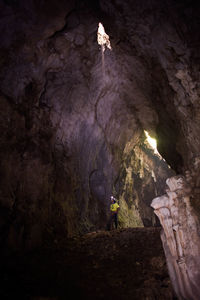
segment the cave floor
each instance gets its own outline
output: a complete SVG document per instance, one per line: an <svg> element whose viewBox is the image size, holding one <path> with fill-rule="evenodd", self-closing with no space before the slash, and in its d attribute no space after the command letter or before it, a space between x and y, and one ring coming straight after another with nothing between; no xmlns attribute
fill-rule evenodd
<svg viewBox="0 0 200 300"><path fill-rule="evenodd" d="M160 227L153 228L131 228L108 231L93 232L82 236L59 241L55 241L53 246L47 243L42 249L27 252L22 255L16 254L8 255L1 263L1 280L0 299L16 299L45 300L84 299L113 299L117 300L136 299L146 299L150 300L159 299L175 299L168 274L165 258L160 237Z"/></svg>

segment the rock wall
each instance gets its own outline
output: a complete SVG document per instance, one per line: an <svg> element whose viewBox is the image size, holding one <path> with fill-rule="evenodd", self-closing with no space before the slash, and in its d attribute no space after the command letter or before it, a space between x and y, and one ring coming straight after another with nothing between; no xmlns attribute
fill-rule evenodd
<svg viewBox="0 0 200 300"><path fill-rule="evenodd" d="M175 173L159 155L154 153L154 151L148 143L145 137L140 137L140 143L135 143L135 140L132 140L126 144L123 154L121 167L118 178L115 183L115 190L118 195L119 193L119 202L121 209L119 213L119 223L124 227L158 226L159 223L150 205L154 195L160 195L165 187L165 182L168 177L174 175Z"/></svg>
<svg viewBox="0 0 200 300"><path fill-rule="evenodd" d="M158 224L150 206L150 200L161 193L166 180L172 173L189 169L199 150L199 117L198 96L199 90L197 62L199 58L196 43L198 32L195 27L198 14L198 7L187 6L181 0L176 4L169 0L164 4L157 0L147 1L93 1L58 1L7 1L0 2L1 20L0 100L0 137L1 141L0 156L1 161L0 170L2 180L0 184L1 226L2 237L1 244L9 243L13 247L32 247L42 241L45 235L53 238L57 235L71 235L105 227L107 220L110 194L114 193L122 206L120 220L120 226L148 226ZM104 71L102 67L102 53L97 41L97 31L99 20L103 23L110 38L112 50L107 49L104 54ZM149 131L152 136L157 137L159 150L167 163L158 159L146 145L144 139L144 130ZM200 200L196 197L195 204ZM168 163L172 169L167 168Z"/></svg>

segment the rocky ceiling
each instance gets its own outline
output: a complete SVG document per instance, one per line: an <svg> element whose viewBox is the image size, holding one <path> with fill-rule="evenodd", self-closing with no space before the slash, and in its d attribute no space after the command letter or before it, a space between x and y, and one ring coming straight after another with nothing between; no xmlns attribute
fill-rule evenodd
<svg viewBox="0 0 200 300"><path fill-rule="evenodd" d="M174 174L183 174L187 170L192 171L199 158L200 141L199 70L200 53L199 6L192 1L129 0L69 1L5 0L0 2L0 30L1 34L0 61L0 192L2 244L17 247L24 245L30 248L42 242L44 231L46 236L67 235L105 228L108 214L109 198L112 192L119 200L121 208L119 222L121 227L148 226L156 226L158 222L150 205L153 198L163 193L166 179ZM99 21L103 24L110 39L112 50L105 49L103 62L101 48L97 42L97 30ZM144 130L148 131L157 141L159 151L163 158L158 157L148 145L145 138ZM194 205L199 203L198 188L196 190ZM197 175L193 171L193 181L198 181Z"/></svg>

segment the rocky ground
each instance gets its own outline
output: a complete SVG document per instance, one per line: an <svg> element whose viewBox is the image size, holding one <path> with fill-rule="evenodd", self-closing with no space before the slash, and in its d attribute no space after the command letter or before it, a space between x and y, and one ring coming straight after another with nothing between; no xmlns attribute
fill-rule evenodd
<svg viewBox="0 0 200 300"><path fill-rule="evenodd" d="M146 299L150 300L159 299L176 299L173 294L160 238L160 227L155 228L132 228L107 231L92 232L80 237L75 237L65 240L55 240L53 248L47 241L43 241L45 245L42 249L22 254L8 254L1 262L1 279L0 299L13 299L17 298L34 300L91 299Z"/></svg>

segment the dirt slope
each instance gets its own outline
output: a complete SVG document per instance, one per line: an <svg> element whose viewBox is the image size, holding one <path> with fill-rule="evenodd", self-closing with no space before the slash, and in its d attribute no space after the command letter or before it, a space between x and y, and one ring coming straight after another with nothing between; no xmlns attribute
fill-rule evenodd
<svg viewBox="0 0 200 300"><path fill-rule="evenodd" d="M160 228L132 228L109 231L93 232L83 236L55 242L53 247L46 244L44 248L33 252L26 253L22 256L17 254L10 256L8 255L1 264L1 279L2 287L0 291L0 299L14 299L18 297L21 299L42 300L81 299L113 299L117 300L134 299L146 299L150 300L159 299L174 299L165 260L160 238Z"/></svg>

